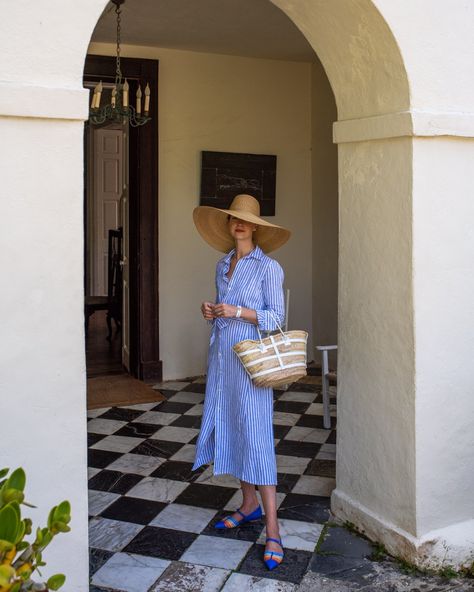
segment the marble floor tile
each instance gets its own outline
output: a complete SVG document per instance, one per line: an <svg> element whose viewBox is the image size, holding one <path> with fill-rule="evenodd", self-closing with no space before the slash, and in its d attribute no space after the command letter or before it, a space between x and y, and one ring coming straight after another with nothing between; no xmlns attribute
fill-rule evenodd
<svg viewBox="0 0 474 592"><path fill-rule="evenodd" d="M324 412L323 404L321 403L312 403L308 409L307 408L306 414L323 416ZM337 415L337 406L331 404L330 407L330 413L331 417L336 417Z"/></svg>
<svg viewBox="0 0 474 592"><path fill-rule="evenodd" d="M181 391L175 395L169 400L172 402L177 402L197 404L204 402L204 393L185 391Z"/></svg>
<svg viewBox="0 0 474 592"><path fill-rule="evenodd" d="M281 455L277 454L276 457L277 465L277 469L278 473L302 474L306 468L311 459L302 457Z"/></svg>
<svg viewBox="0 0 474 592"><path fill-rule="evenodd" d="M179 559L185 551L193 542L197 538L197 534L180 531L150 526L146 526L124 549L125 552L134 553L141 555L156 557L173 561Z"/></svg>
<svg viewBox="0 0 474 592"><path fill-rule="evenodd" d="M219 567L225 569L236 569L252 545L252 542L200 535L192 544L181 557L181 561L202 565L207 565L211 567Z"/></svg>
<svg viewBox="0 0 474 592"><path fill-rule="evenodd" d="M127 553L116 553L96 572L92 578L92 584L109 588L123 592L145 592L158 579L169 565L170 561L160 559Z"/></svg>
<svg viewBox="0 0 474 592"><path fill-rule="evenodd" d="M143 411L122 407L113 407L102 415L100 419L106 419L129 422L139 418L139 416L143 414Z"/></svg>
<svg viewBox="0 0 474 592"><path fill-rule="evenodd" d="M87 412L87 417L90 418L94 418L98 417L110 409L112 408L108 407L103 407L105 408L92 409L88 409Z"/></svg>
<svg viewBox="0 0 474 592"><path fill-rule="evenodd" d="M253 545L241 564L239 568L239 572L248 575L282 581L287 581L298 584L302 579L307 570L309 562L313 554L308 551L296 550L288 548L285 549L285 556L283 562L274 571L269 571L263 563L264 545ZM314 592L323 592L323 590L314 590Z"/></svg>
<svg viewBox="0 0 474 592"><path fill-rule="evenodd" d="M120 453L107 450L94 450L89 447L88 452L88 466L101 469L106 467L115 460L120 457Z"/></svg>
<svg viewBox="0 0 474 592"><path fill-rule="evenodd" d="M177 402L172 399L159 403L154 409L154 411L168 413L174 413L183 414L190 409L193 405L193 403Z"/></svg>
<svg viewBox="0 0 474 592"><path fill-rule="evenodd" d="M158 478L146 477L128 491L127 496L167 503L174 501L176 497L188 487L187 483Z"/></svg>
<svg viewBox="0 0 474 592"><path fill-rule="evenodd" d="M305 402L297 401L283 401L279 399L274 404L274 410L277 412L281 412L293 414L303 414L309 406L309 403ZM314 392L314 396L316 396Z"/></svg>
<svg viewBox="0 0 474 592"><path fill-rule="evenodd" d="M292 426L286 425L277 425L273 424L273 429L274 437L280 439L281 439L285 438L287 433L292 429Z"/></svg>
<svg viewBox="0 0 474 592"><path fill-rule="evenodd" d="M208 524L216 514L215 510L206 508L183 505L183 504L172 503L161 511L149 525L199 534Z"/></svg>
<svg viewBox="0 0 474 592"><path fill-rule="evenodd" d="M300 414L287 413L283 412L275 411L273 415L273 423L277 425L284 425L291 426L295 425L300 418Z"/></svg>
<svg viewBox="0 0 474 592"><path fill-rule="evenodd" d="M321 447L321 444L305 441L293 441L283 438L275 448L276 455L295 456L309 458L313 458L317 454Z"/></svg>
<svg viewBox="0 0 474 592"><path fill-rule="evenodd" d="M179 562L173 562L152 588L148 592L219 592L230 572L226 570L218 568Z"/></svg>
<svg viewBox="0 0 474 592"><path fill-rule="evenodd" d="M165 381L153 385L152 389L158 390L162 389L169 390L173 390L178 391L184 388L190 384L189 382L181 381Z"/></svg>
<svg viewBox="0 0 474 592"><path fill-rule="evenodd" d="M243 501L242 490L238 489L235 493L225 505L223 509L229 512L235 512L235 510L241 507ZM276 494L277 508L279 508L285 498L286 494L277 492ZM257 492L257 496L259 500L263 513L264 511L263 503L259 492Z"/></svg>
<svg viewBox="0 0 474 592"><path fill-rule="evenodd" d="M203 507L218 510L223 507L234 493L236 489L224 487L218 487L211 485L196 483L191 483L176 500L176 503L185 504L183 505Z"/></svg>
<svg viewBox="0 0 474 592"><path fill-rule="evenodd" d="M293 426L287 434L285 439L292 441L307 442L324 444L329 436L331 431L323 429L313 428L298 426Z"/></svg>
<svg viewBox="0 0 474 592"><path fill-rule="evenodd" d="M120 436L110 435L112 436L107 436L92 446L91 445L91 449L98 450L102 450L114 452L125 453L129 452L144 440L141 438L136 438L124 436Z"/></svg>
<svg viewBox="0 0 474 592"><path fill-rule="evenodd" d="M110 551L120 551L143 529L143 525L134 524L126 522L112 520L100 517L89 520L89 545L94 548L104 549Z"/></svg>
<svg viewBox="0 0 474 592"><path fill-rule="evenodd" d="M168 507L166 503L124 496L122 496L109 506L101 513L102 517L137 524L148 525L164 508Z"/></svg>
<svg viewBox="0 0 474 592"><path fill-rule="evenodd" d="M291 492L294 486L299 479L300 473L292 474L288 473L284 473L278 472L277 475L277 492L284 493L282 494L287 494Z"/></svg>
<svg viewBox="0 0 474 592"><path fill-rule="evenodd" d="M203 412L203 409L204 405L202 404L196 404L191 408L187 411L186 411L184 415L202 416Z"/></svg>
<svg viewBox="0 0 474 592"><path fill-rule="evenodd" d="M321 534L323 529L324 524L313 523L284 519L279 519L280 533L284 548L307 551L313 552ZM263 545L265 544L265 530L263 530L257 542Z"/></svg>
<svg viewBox="0 0 474 592"><path fill-rule="evenodd" d="M122 436L126 436L142 438L148 438L152 436L157 430L159 426L155 424L147 423L141 423L137 422L131 422L117 431L114 435Z"/></svg>
<svg viewBox="0 0 474 592"><path fill-rule="evenodd" d="M102 470L100 468L88 467L88 479L90 479Z"/></svg>
<svg viewBox="0 0 474 592"><path fill-rule="evenodd" d="M98 515L121 496L119 494L106 491L97 491L89 489L88 492L88 509L89 515L94 516Z"/></svg>
<svg viewBox="0 0 474 592"><path fill-rule="evenodd" d="M228 580L222 590L222 592L296 592L296 585L289 582L285 582L266 578L252 576L234 572Z"/></svg>
<svg viewBox="0 0 474 592"><path fill-rule="evenodd" d="M161 440L188 443L196 436L200 433L198 429L182 427L170 426L164 426L157 431L150 437L153 439L157 439Z"/></svg>
<svg viewBox="0 0 474 592"><path fill-rule="evenodd" d="M236 488L240 488L240 481L236 477L227 474L223 475L213 475L213 466L209 466L196 480L197 483L201 483L209 485L214 485L224 487Z"/></svg>
<svg viewBox="0 0 474 592"><path fill-rule="evenodd" d="M197 415L184 415L184 414L170 425L176 427L180 427L193 428L199 430L201 425L202 417Z"/></svg>
<svg viewBox="0 0 474 592"><path fill-rule="evenodd" d="M168 458L176 453L183 447L182 443L153 439L149 438L140 443L136 448L132 449L132 454L137 454L162 458Z"/></svg>
<svg viewBox="0 0 474 592"><path fill-rule="evenodd" d="M309 427L313 428L324 429L324 423L323 416L317 415L304 414L299 419L296 424L298 426ZM337 422L337 418L331 418L331 429L335 429ZM328 433L330 430L328 428Z"/></svg>
<svg viewBox="0 0 474 592"><path fill-rule="evenodd" d="M156 477L191 483L195 481L200 474L204 471L204 467L201 467L195 471L192 470L193 464L184 462L167 460L166 462L161 465L158 469L151 474L152 477Z"/></svg>
<svg viewBox="0 0 474 592"><path fill-rule="evenodd" d="M176 413L167 413L156 411L148 411L138 417L136 421L142 423L146 423L158 425L168 425L180 417L180 414Z"/></svg>
<svg viewBox="0 0 474 592"><path fill-rule="evenodd" d="M173 460L185 462L190 462L194 463L196 451L196 446L194 445L187 444L169 458Z"/></svg>
<svg viewBox="0 0 474 592"><path fill-rule="evenodd" d="M186 392L200 393L204 394L206 389L206 383L202 383L195 382L191 383L183 389L182 390Z"/></svg>
<svg viewBox="0 0 474 592"><path fill-rule="evenodd" d="M336 485L335 480L331 478L307 475L302 475L293 489L292 493L305 494L319 496L329 497Z"/></svg>
<svg viewBox="0 0 474 592"><path fill-rule="evenodd" d="M278 517L282 519L294 520L312 523L324 524L330 519L330 498L321 496L317 496L289 493L283 501L278 511Z"/></svg>
<svg viewBox="0 0 474 592"><path fill-rule="evenodd" d="M334 444L324 444L316 456L317 459L322 460L336 460L336 445Z"/></svg>
<svg viewBox="0 0 474 592"><path fill-rule="evenodd" d="M335 460L330 460L320 459L316 458L311 461L306 469L304 474L316 476L335 478L336 474L336 464Z"/></svg>
<svg viewBox="0 0 474 592"><path fill-rule="evenodd" d="M126 453L110 464L107 468L109 470L115 470L124 473L132 473L137 475L148 476L160 466L166 459L162 457L141 455L141 454Z"/></svg>
<svg viewBox="0 0 474 592"><path fill-rule="evenodd" d="M112 471L105 469L89 480L88 485L89 489L93 490L109 492L120 494L124 494L144 478L140 475L135 475L131 473L123 473L116 471Z"/></svg>
<svg viewBox="0 0 474 592"><path fill-rule="evenodd" d="M87 423L87 429L89 433L101 434L110 435L114 433L126 425L127 425L127 421L122 421L118 420L108 419L101 417L92 419Z"/></svg>
<svg viewBox="0 0 474 592"><path fill-rule="evenodd" d="M307 392L291 391L287 391L279 397L278 401L291 401L309 403L313 403L313 402L317 395L315 392Z"/></svg>
<svg viewBox="0 0 474 592"><path fill-rule="evenodd" d="M113 556L113 552L100 549L89 548L89 575L92 575Z"/></svg>
<svg viewBox="0 0 474 592"><path fill-rule="evenodd" d="M138 404L130 405L125 405L123 406L124 408L137 410L144 411L148 411L154 408L158 403L158 401L155 402Z"/></svg>

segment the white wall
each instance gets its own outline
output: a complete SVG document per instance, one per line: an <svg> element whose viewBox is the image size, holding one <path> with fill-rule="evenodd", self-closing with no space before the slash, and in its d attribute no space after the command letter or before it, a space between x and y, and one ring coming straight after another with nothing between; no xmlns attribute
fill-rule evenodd
<svg viewBox="0 0 474 592"><path fill-rule="evenodd" d="M246 58L166 49L123 46L122 56L159 59L159 246L160 268L160 350L165 380L205 373L209 329L199 313L200 301L215 297L214 266L220 255L200 238L192 223L192 210L199 202L201 150L277 154L277 181L276 216L269 219L291 229L294 234L287 244L272 255L281 262L285 271L285 286L291 289L290 326L312 331L311 289L312 256L311 235L311 79L310 64ZM113 54L115 47L103 44L91 44L88 53Z"/></svg>

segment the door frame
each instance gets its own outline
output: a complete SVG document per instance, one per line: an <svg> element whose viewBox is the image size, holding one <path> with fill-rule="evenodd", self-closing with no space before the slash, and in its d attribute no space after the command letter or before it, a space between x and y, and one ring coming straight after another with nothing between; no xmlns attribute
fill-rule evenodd
<svg viewBox="0 0 474 592"><path fill-rule="evenodd" d="M159 283L158 222L158 72L159 62L155 60L134 58L121 58L121 70L133 87L139 81L142 87L149 83L151 92L150 113L151 121L140 127L129 127L129 194L130 216L130 368L131 374L145 381L162 381L162 364L159 353ZM83 80L88 82L115 81L116 57L95 55L87 55L85 63Z"/></svg>

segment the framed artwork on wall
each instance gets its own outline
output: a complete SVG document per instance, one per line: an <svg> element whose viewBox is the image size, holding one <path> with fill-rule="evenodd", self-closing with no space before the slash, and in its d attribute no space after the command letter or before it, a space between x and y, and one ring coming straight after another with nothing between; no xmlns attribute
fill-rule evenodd
<svg viewBox="0 0 474 592"><path fill-rule="evenodd" d="M235 195L244 193L249 194L258 199L260 203L261 215L266 216L275 216L276 178L276 155L266 155L222 152L202 151L201 156L201 176L200 205L212 206L227 209Z"/></svg>

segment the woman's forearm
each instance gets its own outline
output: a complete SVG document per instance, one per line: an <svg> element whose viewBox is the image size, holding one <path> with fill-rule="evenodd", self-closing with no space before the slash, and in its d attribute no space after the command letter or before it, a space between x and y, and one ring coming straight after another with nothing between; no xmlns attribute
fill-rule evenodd
<svg viewBox="0 0 474 592"><path fill-rule="evenodd" d="M241 313L240 318L241 318L252 323L257 325L258 321L256 311L255 309L251 309L243 307L241 307Z"/></svg>

